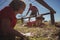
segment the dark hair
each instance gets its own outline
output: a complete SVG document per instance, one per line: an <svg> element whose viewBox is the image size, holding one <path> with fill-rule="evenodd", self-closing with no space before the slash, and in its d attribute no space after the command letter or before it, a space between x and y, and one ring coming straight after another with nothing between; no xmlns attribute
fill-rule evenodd
<svg viewBox="0 0 60 40"><path fill-rule="evenodd" d="M20 0L14 1L14 0L8 5L13 8L14 11L17 11L21 8L25 8L26 6L24 2L22 1L18 1Z"/></svg>

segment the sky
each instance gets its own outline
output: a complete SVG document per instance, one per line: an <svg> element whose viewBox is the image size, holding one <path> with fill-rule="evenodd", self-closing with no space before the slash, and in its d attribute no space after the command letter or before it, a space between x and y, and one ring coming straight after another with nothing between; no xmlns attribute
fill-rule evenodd
<svg viewBox="0 0 60 40"><path fill-rule="evenodd" d="M40 14L48 12L50 11L40 4L34 0L24 0L25 3L26 3L26 7L25 10L22 15L19 15L18 13L17 18L24 17L28 11L30 2L33 5L36 6L38 9ZM60 17L60 0L43 0L56 11L56 14L54 15L55 16L55 21L60 21L60 18L59 17ZM8 0L5 0L6 2L4 3L4 1L3 0L0 0L0 10L2 10L4 8L4 6L7 6L9 4L9 2L11 2L11 0L8 1ZM50 20L50 15L46 15L44 16L45 20L49 21ZM29 16L29 14L31 13L31 11L29 12L28 16ZM31 20L34 20L34 18L31 19ZM3 5L5 5L3 6Z"/></svg>

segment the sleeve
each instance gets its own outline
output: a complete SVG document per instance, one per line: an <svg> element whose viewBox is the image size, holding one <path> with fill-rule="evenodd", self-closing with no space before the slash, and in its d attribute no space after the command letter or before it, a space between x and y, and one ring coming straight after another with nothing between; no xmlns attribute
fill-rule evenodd
<svg viewBox="0 0 60 40"><path fill-rule="evenodd" d="M11 27L14 27L15 26L17 21L14 11L10 8L9 10L9 14L8 14L11 21Z"/></svg>

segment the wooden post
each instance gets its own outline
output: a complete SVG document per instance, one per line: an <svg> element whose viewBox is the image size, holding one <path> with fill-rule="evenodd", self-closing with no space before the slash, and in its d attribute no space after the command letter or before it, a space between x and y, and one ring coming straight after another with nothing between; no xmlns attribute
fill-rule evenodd
<svg viewBox="0 0 60 40"><path fill-rule="evenodd" d="M51 19L51 24L54 25L55 25L54 13L50 13Z"/></svg>

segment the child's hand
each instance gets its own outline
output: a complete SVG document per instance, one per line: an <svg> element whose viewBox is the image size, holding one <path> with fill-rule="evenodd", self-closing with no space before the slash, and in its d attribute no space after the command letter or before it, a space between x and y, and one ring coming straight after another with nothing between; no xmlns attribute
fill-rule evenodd
<svg viewBox="0 0 60 40"><path fill-rule="evenodd" d="M19 38L21 39L19 40L29 40L29 38L25 36L23 36Z"/></svg>

